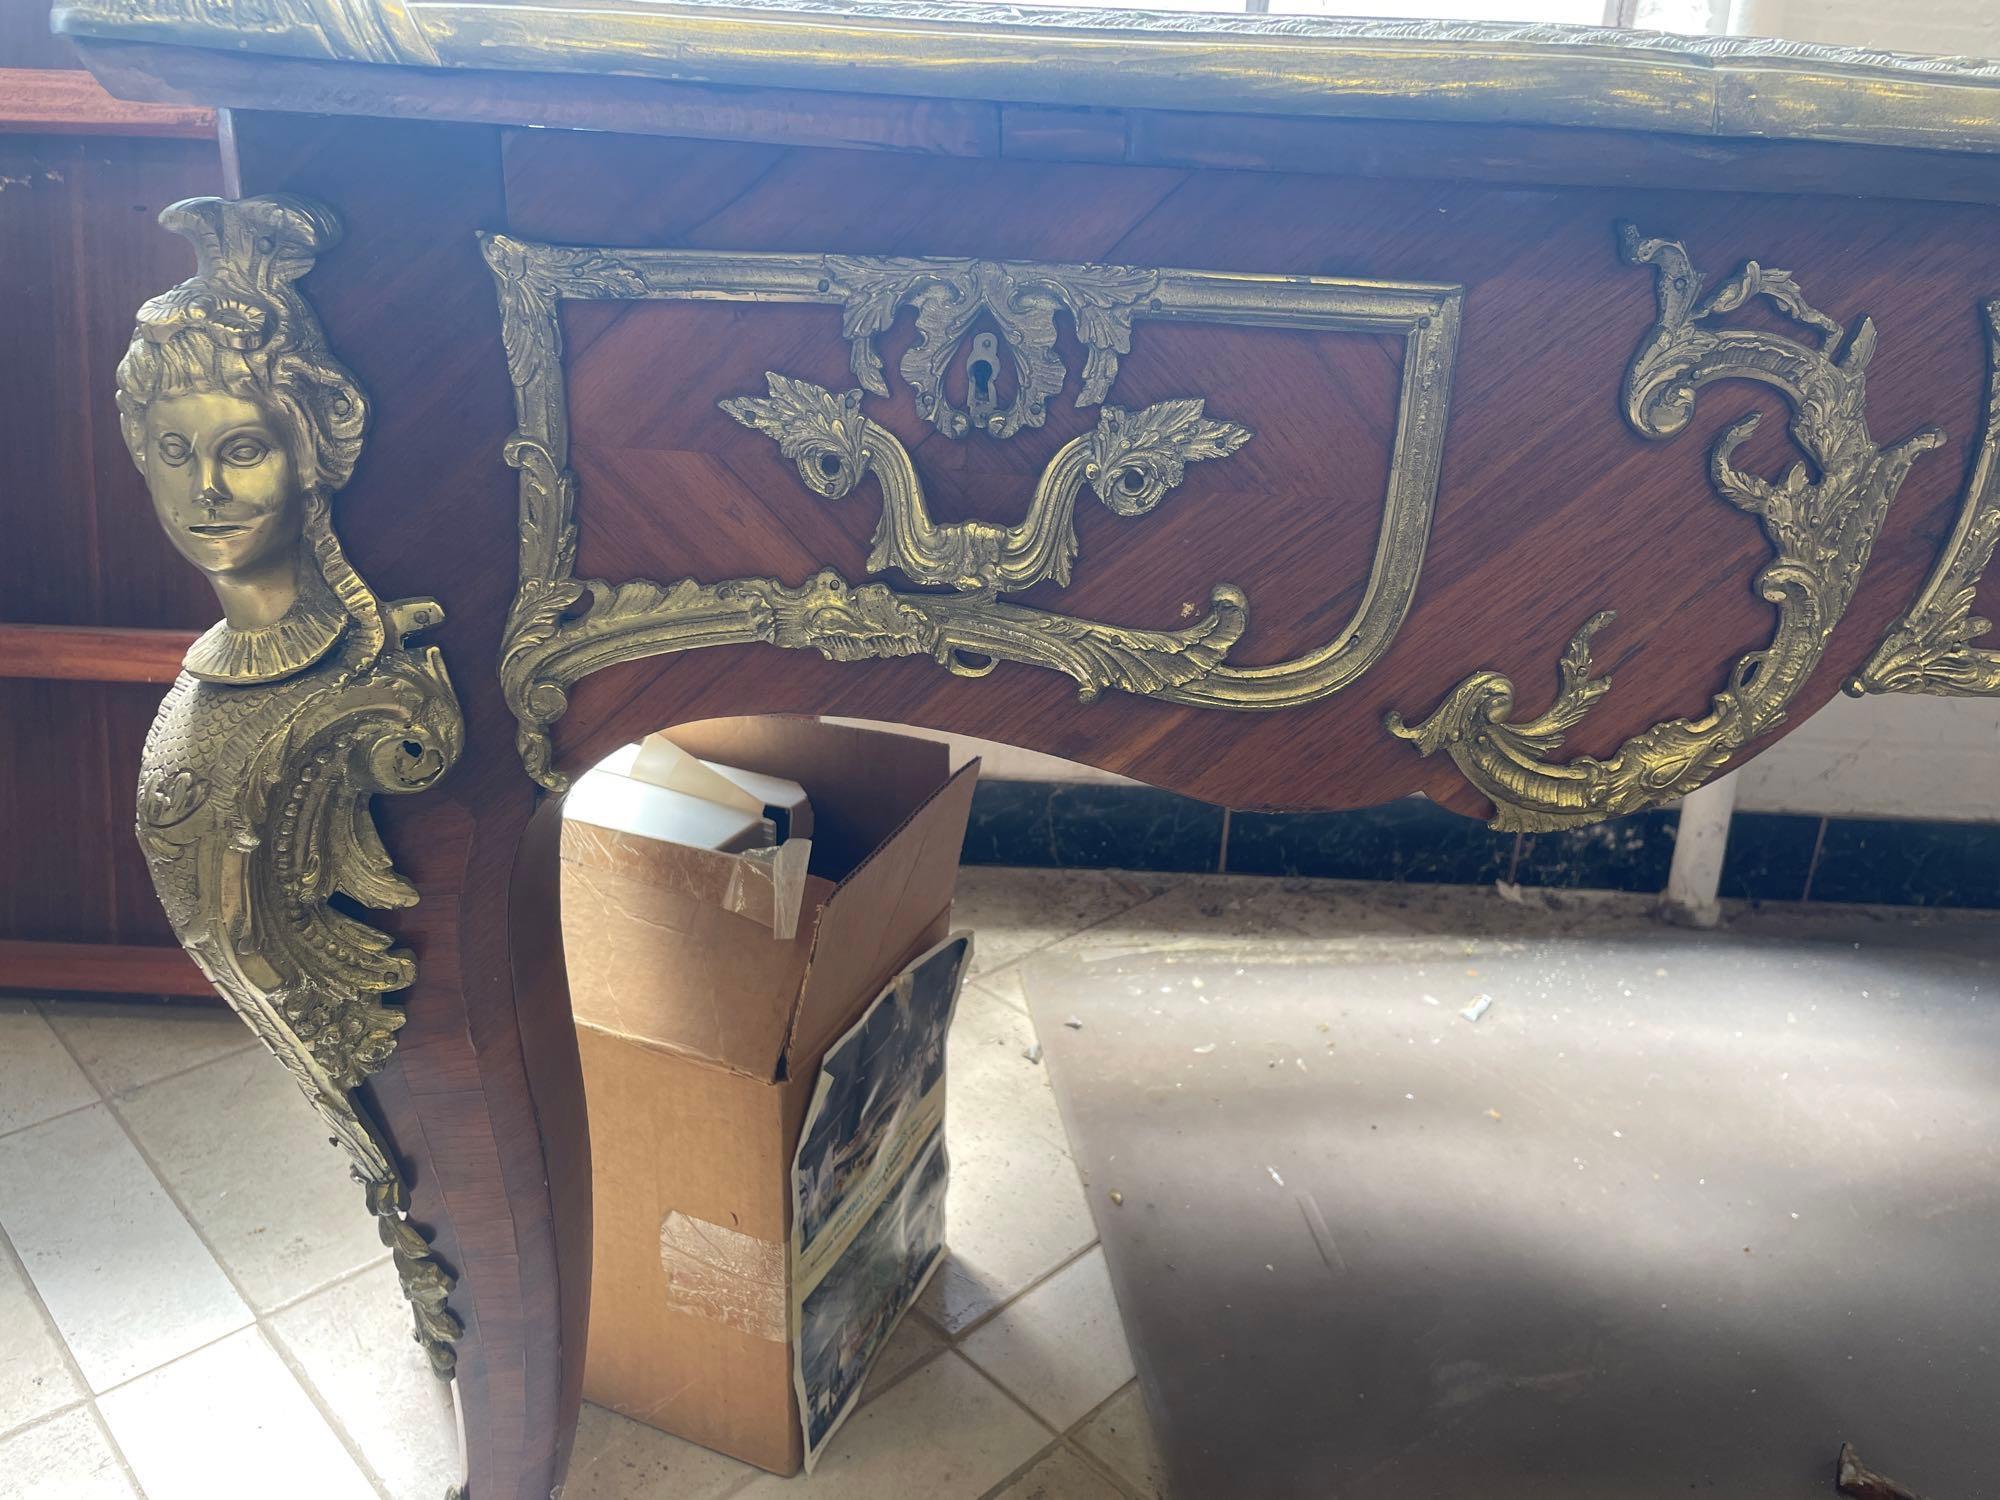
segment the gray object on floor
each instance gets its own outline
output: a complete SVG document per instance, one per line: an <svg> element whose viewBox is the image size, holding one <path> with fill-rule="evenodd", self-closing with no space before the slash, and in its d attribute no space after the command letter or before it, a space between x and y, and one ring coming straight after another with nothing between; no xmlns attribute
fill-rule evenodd
<svg viewBox="0 0 2000 1500"><path fill-rule="evenodd" d="M1578 902L1556 915L1478 892L1388 911L1375 899L1347 936L1242 940L1134 937L1030 958L1023 976L1180 1500L1573 1500L1834 1496L1834 1458L1845 1440L1934 1500L2000 1494L1992 1421L2000 1385L2000 962L2000 923L1870 912L1741 914L1720 933L1681 932L1644 919L1633 902Z"/></svg>

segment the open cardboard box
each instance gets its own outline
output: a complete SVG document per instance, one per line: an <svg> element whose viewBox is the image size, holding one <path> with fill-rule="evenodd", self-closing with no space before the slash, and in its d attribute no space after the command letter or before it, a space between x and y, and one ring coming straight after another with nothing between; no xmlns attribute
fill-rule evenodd
<svg viewBox="0 0 2000 1500"><path fill-rule="evenodd" d="M596 1241L585 1396L614 1410L779 1473L795 1473L805 1456L793 1367L792 1164L825 1052L898 973L944 940L977 764L952 777L943 744L801 719L740 719L673 729L671 739L700 758L800 783L811 802L812 838L796 933L778 939L770 909L745 902L740 863L758 856L685 848L566 820L563 836L562 925L591 1126Z"/></svg>

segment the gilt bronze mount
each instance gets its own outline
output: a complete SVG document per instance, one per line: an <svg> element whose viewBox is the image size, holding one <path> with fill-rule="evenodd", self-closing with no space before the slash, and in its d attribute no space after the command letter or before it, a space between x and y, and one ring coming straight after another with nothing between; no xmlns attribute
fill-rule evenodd
<svg viewBox="0 0 2000 1500"><path fill-rule="evenodd" d="M1817 667L1862 578L1883 523L1915 460L1944 443L1944 433L1930 426L1883 447L1868 433L1865 383L1878 332L1868 317L1849 330L1808 303L1793 274L1750 262L1710 290L1679 242L1642 237L1628 225L1621 232L1626 260L1654 269L1659 314L1626 371L1625 416L1642 437L1666 440L1688 427L1699 391L1717 380L1746 379L1778 391L1790 408L1789 434L1805 457L1775 483L1734 467L1731 456L1760 424L1754 413L1727 426L1710 451L1710 479L1719 497L1760 519L1777 556L1757 577L1756 592L1778 610L1772 643L1739 659L1706 716L1662 722L1628 740L1609 758L1547 759L1612 683L1592 670L1591 638L1616 617L1608 608L1583 623L1560 660L1560 689L1550 708L1532 718L1514 719L1515 684L1497 671L1467 677L1428 718L1412 726L1392 711L1386 727L1428 756L1442 748L1495 807L1495 830L1558 830L1635 812L1687 794L1718 774L1738 751L1780 724L1792 699ZM1989 338L1988 414L1959 521L1922 593L1855 679L1848 691L2000 692L2000 653L1969 645L1991 627L1971 612L1975 586L2000 534L2000 301L1984 306ZM1725 322L1726 316L1759 297L1817 340Z"/></svg>
<svg viewBox="0 0 2000 1500"><path fill-rule="evenodd" d="M961 677L983 677L1003 660L1038 665L1069 675L1086 703L1110 688L1201 707L1270 710L1312 702L1344 687L1382 656L1413 600L1435 503L1463 292L1456 285L1248 275L1111 266L554 246L489 234L483 248L495 278L519 424L504 453L520 474L520 582L502 645L502 681L529 774L560 789L548 735L577 679L605 665L704 646L764 642L844 660L926 655ZM1397 429L1375 551L1361 604L1339 632L1316 649L1277 664L1238 668L1225 659L1244 629L1250 602L1241 587L1217 580L1205 616L1182 628L1142 628L1085 620L999 598L1043 581L1067 584L1077 548L1071 517L1085 485L1116 515L1139 518L1161 503L1193 463L1225 459L1254 433L1193 395L1132 411L1106 404L1137 325L1149 320L1400 335L1404 341ZM721 393L722 409L791 456L810 495L839 501L872 474L883 501L868 566L938 593L847 580L829 568L793 587L769 578L614 582L575 579L576 481L568 466L568 420L558 303L564 298L794 302L838 307L859 388L842 394L771 371L763 393ZM1067 313L1086 352L1075 404L1100 408L1095 429L1066 443L1044 468L1022 524L934 523L908 450L862 410L867 393L889 394L873 340L912 307L919 337L900 365L922 415L947 437L1008 437L1039 424L1069 376L1056 347L1055 314ZM966 367L966 407L945 398L943 374L956 359ZM999 403L992 365L1004 356L1016 370L1013 399ZM973 329L983 311L999 337Z"/></svg>
<svg viewBox="0 0 2000 1500"><path fill-rule="evenodd" d="M361 449L369 408L358 383L330 353L314 313L294 285L341 234L331 211L296 197L274 196L233 202L195 198L166 208L160 221L196 247L198 274L144 306L117 378L122 432L173 546L210 579L225 617L193 644L142 750L137 831L157 892L181 944L241 1018L291 1074L351 1163L414 1311L416 1336L440 1377L453 1374L459 1322L446 1304L455 1282L408 1216L408 1191L392 1152L355 1091L390 1058L404 1013L384 998L414 982L413 957L339 905L393 909L415 904L418 891L396 871L371 815L371 797L425 791L458 760L464 726L439 650L408 643L444 618L432 599L381 600L348 562L331 521L331 496L348 480Z"/></svg>

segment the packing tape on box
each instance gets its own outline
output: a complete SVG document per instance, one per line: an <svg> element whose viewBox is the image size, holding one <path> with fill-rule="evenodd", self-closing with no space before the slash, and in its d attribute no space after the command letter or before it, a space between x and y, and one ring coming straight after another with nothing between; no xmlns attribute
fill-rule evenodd
<svg viewBox="0 0 2000 1500"><path fill-rule="evenodd" d="M774 939L788 942L796 936L803 901L812 840L797 837L775 847L737 854L722 901L725 909L769 926Z"/></svg>
<svg viewBox="0 0 2000 1500"><path fill-rule="evenodd" d="M561 857L565 863L579 870L598 872L720 906L724 910L767 927L776 941L792 941L796 936L804 902L812 840L795 837L776 847L731 854L687 848L566 818L561 832Z"/></svg>
<svg viewBox="0 0 2000 1500"><path fill-rule="evenodd" d="M667 1286L667 1304L674 1310L729 1327L759 1339L780 1343L788 1340L787 1246L692 1217L677 1210L666 1214L660 1228L660 1255Z"/></svg>

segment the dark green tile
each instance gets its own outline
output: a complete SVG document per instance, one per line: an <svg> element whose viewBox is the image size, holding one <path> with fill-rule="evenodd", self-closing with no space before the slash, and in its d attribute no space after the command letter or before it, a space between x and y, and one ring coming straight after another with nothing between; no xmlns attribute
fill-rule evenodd
<svg viewBox="0 0 2000 1500"><path fill-rule="evenodd" d="M1813 871L1810 900L1989 909L2000 908L2000 824L1958 823L1829 818L1818 864Z"/></svg>
<svg viewBox="0 0 2000 1500"><path fill-rule="evenodd" d="M1515 880L1525 887L1657 892L1666 887L1678 825L1678 810L1653 810L1573 829L1524 836Z"/></svg>
<svg viewBox="0 0 2000 1500"><path fill-rule="evenodd" d="M1739 811L1733 816L1718 894L1725 899L1769 901L1797 901L1803 898L1822 819L1817 816Z"/></svg>
<svg viewBox="0 0 2000 1500"><path fill-rule="evenodd" d="M1224 813L1221 808L1153 788L1021 781L981 781L975 793L964 848L964 863L1064 868L1121 868L1168 872L1204 872L1218 869Z"/></svg>
<svg viewBox="0 0 2000 1500"><path fill-rule="evenodd" d="M1230 872L1422 883L1482 884L1507 877L1514 853L1515 835L1495 833L1479 821L1462 817L1419 798L1407 798L1376 808L1352 811L1279 814L1235 813L1231 820L1226 866Z"/></svg>

